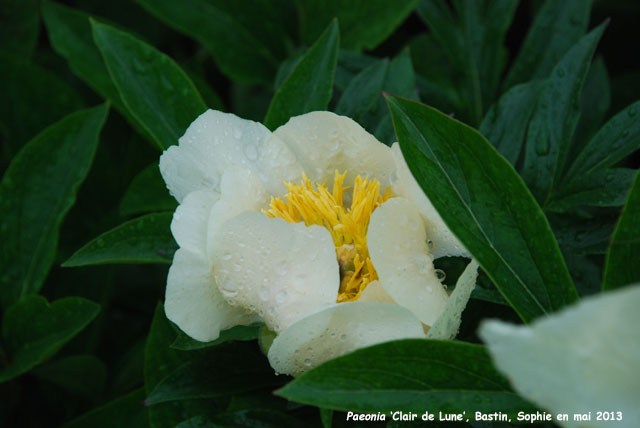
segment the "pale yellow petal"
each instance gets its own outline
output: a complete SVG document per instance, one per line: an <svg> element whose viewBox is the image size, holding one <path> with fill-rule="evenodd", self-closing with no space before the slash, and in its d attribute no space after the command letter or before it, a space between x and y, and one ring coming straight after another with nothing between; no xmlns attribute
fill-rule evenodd
<svg viewBox="0 0 640 428"><path fill-rule="evenodd" d="M640 334L637 329L640 324L640 284L604 294L585 298L578 303L557 313L537 320L528 326L518 326L494 320L482 324L479 333L487 345L496 367L508 377L516 391L542 408L555 413L568 413L570 420L560 424L569 428L582 426L632 428L640 426ZM621 412L622 420L609 421L597 420L597 411L606 412ZM573 414L582 414L592 412L592 419L586 423L573 422Z"/></svg>
<svg viewBox="0 0 640 428"><path fill-rule="evenodd" d="M407 199L396 197L385 202L372 214L367 235L367 240L370 256L383 287L395 302L407 308L424 324L432 325L441 314L447 301L447 294L436 275L426 242L426 235L423 222L417 210Z"/></svg>
<svg viewBox="0 0 640 428"><path fill-rule="evenodd" d="M412 202L418 210L425 224L426 234L428 240L432 241L433 245L433 249L432 253L435 258L446 256L458 256L471 257L469 253L445 224L440 216L411 173L402 154L398 143L394 143L391 149L392 155L395 161L397 178L392 184L392 189L395 194L406 198Z"/></svg>
<svg viewBox="0 0 640 428"><path fill-rule="evenodd" d="M299 319L312 312L336 302L339 284L339 270L333 240L325 227L315 226L306 227L303 223L288 223L281 219L268 217L264 214L255 212L245 212L225 222L214 236L211 256L215 267L214 274L220 289L228 302L259 315L271 330L280 332Z"/></svg>
<svg viewBox="0 0 640 428"><path fill-rule="evenodd" d="M273 368L279 373L297 375L326 361L363 347L393 340L424 337L422 325L409 311L398 305L376 302L348 302L338 304L309 315L293 324L276 337L269 350L268 357Z"/></svg>

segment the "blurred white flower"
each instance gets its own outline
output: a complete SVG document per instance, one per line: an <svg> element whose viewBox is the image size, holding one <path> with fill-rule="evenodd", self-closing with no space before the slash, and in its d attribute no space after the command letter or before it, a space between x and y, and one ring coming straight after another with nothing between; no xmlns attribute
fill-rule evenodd
<svg viewBox="0 0 640 428"><path fill-rule="evenodd" d="M494 320L484 322L478 332L486 343L497 368L507 376L518 393L555 415L561 413L568 414L568 422L556 421L564 427L605 427L634 428L640 426L640 334L638 328L640 324L640 284L597 296L585 298L576 304L548 317L539 319L527 326L518 326ZM590 420L578 421L574 420L574 414L588 416Z"/></svg>
<svg viewBox="0 0 640 428"><path fill-rule="evenodd" d="M329 112L314 112L295 117L272 133L261 124L210 109L195 120L176 146L169 148L160 158L160 169L169 189L179 202L171 227L179 247L168 275L165 309L168 318L197 341L215 340L221 330L262 320L277 336L267 354L271 364L279 373L298 374L325 361L361 347L395 339L421 337L450 338L456 335L462 313L476 280L477 265L472 261L450 297L439 280L431 260L441 256L469 256L465 249L449 231L409 171L397 144L389 149L352 120Z"/></svg>

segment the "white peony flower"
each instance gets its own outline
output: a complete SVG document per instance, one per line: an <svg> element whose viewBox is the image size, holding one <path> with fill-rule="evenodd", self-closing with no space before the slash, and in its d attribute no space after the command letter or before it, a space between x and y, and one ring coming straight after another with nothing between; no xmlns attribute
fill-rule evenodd
<svg viewBox="0 0 640 428"><path fill-rule="evenodd" d="M425 337L452 338L457 332L461 315L475 282L478 264L471 262L450 297L438 279L432 261L435 256L470 256L446 226L412 176L397 144L389 149L352 120L329 112L314 112L295 117L272 133L261 124L229 114L210 110L195 119L177 145L170 148L160 158L160 168L171 194L180 202L170 227L179 247L168 275L165 309L168 318L197 341L215 340L221 330L262 320L277 335L267 355L273 368L279 373L298 374L325 361L361 347L395 339Z"/></svg>
<svg viewBox="0 0 640 428"><path fill-rule="evenodd" d="M567 427L605 427L634 428L640 426L640 334L637 327L640 322L640 284L600 295L585 298L578 303L548 317L541 318L527 326L517 326L495 320L485 321L478 332L486 343L497 368L509 378L515 390L523 396L554 414L568 414L568 421L557 421L561 425ZM581 421L574 419L574 415L589 417Z"/></svg>

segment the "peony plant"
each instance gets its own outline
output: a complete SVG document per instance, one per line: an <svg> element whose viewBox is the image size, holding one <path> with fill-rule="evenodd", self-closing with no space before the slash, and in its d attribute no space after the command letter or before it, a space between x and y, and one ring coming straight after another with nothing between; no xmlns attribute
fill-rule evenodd
<svg viewBox="0 0 640 428"><path fill-rule="evenodd" d="M180 247L175 254L167 281L165 309L168 318L192 338L201 341L215 340L223 329L260 322L277 335L268 352L269 361L276 372L297 375L327 360L362 347L397 339L426 337L449 339L455 337L463 310L475 283L478 265L471 261L450 297L441 282L444 273L434 268L433 259L441 256L471 256L444 223L411 174L397 143L388 148L351 119L322 110L295 117L272 133L261 124L209 109L191 124L177 146L170 147L160 158L160 170L171 194L179 201L170 229Z"/></svg>

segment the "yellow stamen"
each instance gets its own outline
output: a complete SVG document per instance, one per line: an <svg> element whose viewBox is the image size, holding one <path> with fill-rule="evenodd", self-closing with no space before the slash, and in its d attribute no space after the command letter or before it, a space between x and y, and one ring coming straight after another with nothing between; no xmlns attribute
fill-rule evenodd
<svg viewBox="0 0 640 428"><path fill-rule="evenodd" d="M324 183L315 185L303 174L302 184L285 183L289 193L283 198L272 198L268 209L262 212L273 218L281 218L291 223L303 222L307 225L321 225L328 229L332 236L340 269L341 280L337 302L356 301L369 282L379 279L370 259L366 239L366 235L371 214L380 205L393 196L388 188L382 194L380 190L380 184L376 179L370 180L357 175L354 181L351 206L345 207L343 201L345 191L350 188L343 185L347 173L340 174L336 169L331 193Z"/></svg>

